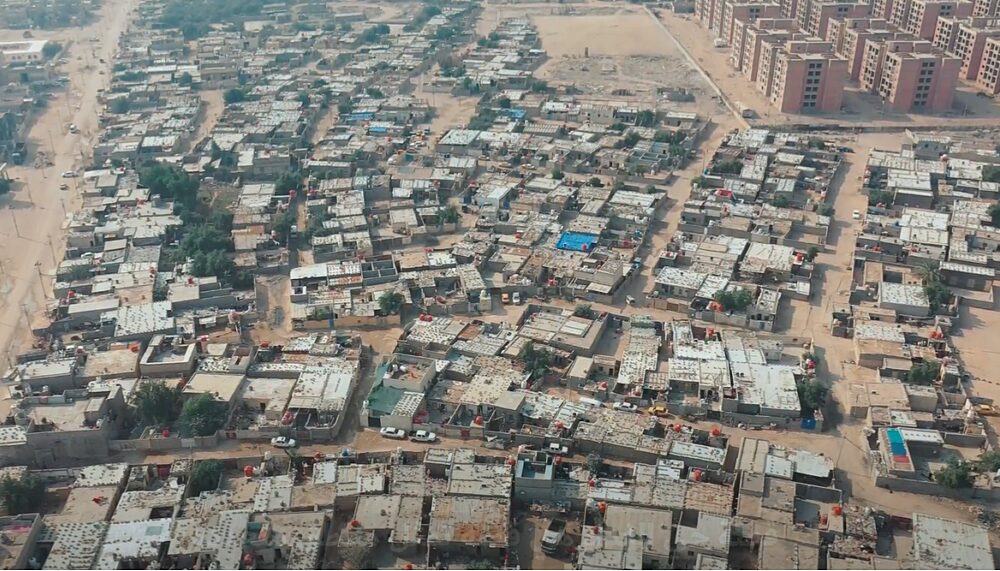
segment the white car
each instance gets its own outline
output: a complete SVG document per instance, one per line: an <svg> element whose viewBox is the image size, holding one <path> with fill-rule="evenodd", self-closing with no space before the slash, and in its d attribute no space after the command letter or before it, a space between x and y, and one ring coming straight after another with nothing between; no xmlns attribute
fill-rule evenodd
<svg viewBox="0 0 1000 571"><path fill-rule="evenodd" d="M562 455L568 455L569 451L568 447L561 445L557 443L553 442L548 445L545 450L551 454Z"/></svg>
<svg viewBox="0 0 1000 571"><path fill-rule="evenodd" d="M852 218L855 220L860 220L861 216L860 211L858 210L853 210L852 214Z"/></svg>
<svg viewBox="0 0 1000 571"><path fill-rule="evenodd" d="M626 402L615 402L612 409L617 410L631 412L638 412L639 408L638 406L632 403Z"/></svg>
<svg viewBox="0 0 1000 571"><path fill-rule="evenodd" d="M59 189L63 191L65 191L69 190L69 185L64 183L59 185Z"/></svg>
<svg viewBox="0 0 1000 571"><path fill-rule="evenodd" d="M271 439L271 445L278 448L292 448L296 447L297 443L295 439L283 436L279 436Z"/></svg>
<svg viewBox="0 0 1000 571"><path fill-rule="evenodd" d="M423 430L418 430L411 436L411 440L417 442L434 442L438 439L435 433Z"/></svg>
<svg viewBox="0 0 1000 571"><path fill-rule="evenodd" d="M380 430L380 435L385 438L402 440L407 438L406 432L400 429L389 427L382 427Z"/></svg>
<svg viewBox="0 0 1000 571"><path fill-rule="evenodd" d="M514 292L512 295L512 302L516 305L518 305L522 303L522 297L520 292Z"/></svg>
<svg viewBox="0 0 1000 571"><path fill-rule="evenodd" d="M61 174L62 178L75 178L78 174L74 171L66 171Z"/></svg>

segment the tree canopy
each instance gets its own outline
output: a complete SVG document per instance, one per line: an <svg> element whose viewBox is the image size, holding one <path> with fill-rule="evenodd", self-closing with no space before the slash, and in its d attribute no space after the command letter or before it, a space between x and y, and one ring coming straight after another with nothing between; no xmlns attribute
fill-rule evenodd
<svg viewBox="0 0 1000 571"><path fill-rule="evenodd" d="M968 488L973 485L972 467L969 463L961 461L951 460L948 465L934 473L934 478L937 483L947 488L953 489Z"/></svg>
<svg viewBox="0 0 1000 571"><path fill-rule="evenodd" d="M0 479L0 500L8 513L12 515L37 512L44 499L45 493L44 483L36 477L29 475L24 478L14 478L8 475Z"/></svg>
<svg viewBox="0 0 1000 571"><path fill-rule="evenodd" d="M159 195L163 200L172 200L188 209L193 209L196 203L199 186L199 181L177 166L151 161L139 168L139 181L142 186L150 189L151 194Z"/></svg>
<svg viewBox="0 0 1000 571"><path fill-rule="evenodd" d="M940 363L936 361L925 361L914 364L907 373L907 380L912 383L917 384L929 384L934 382L938 378L940 371Z"/></svg>
<svg viewBox="0 0 1000 571"><path fill-rule="evenodd" d="M168 425L176 419L180 409L180 390L169 387L163 383L152 381L141 383L131 396L131 402L135 406L138 419L144 424L150 426L163 426Z"/></svg>
<svg viewBox="0 0 1000 571"><path fill-rule="evenodd" d="M389 291L384 293L379 297L378 302L379 307L383 314L387 315L391 315L399 313L405 300L404 296L401 293L393 291Z"/></svg>
<svg viewBox="0 0 1000 571"><path fill-rule="evenodd" d="M541 380L548 373L550 364L550 354L546 351L536 349L533 343L527 343L523 353L522 360L527 371L534 377Z"/></svg>
<svg viewBox="0 0 1000 571"><path fill-rule="evenodd" d="M224 97L224 102L228 105L242 102L246 100L246 93L242 89L238 88L231 88L224 92L223 99Z"/></svg>
<svg viewBox="0 0 1000 571"><path fill-rule="evenodd" d="M828 391L827 387L817 380L811 380L801 379L796 384L801 406L804 410L813 411L823 407Z"/></svg>
<svg viewBox="0 0 1000 571"><path fill-rule="evenodd" d="M177 421L177 427L182 437L207 436L215 433L225 424L226 405L217 401L209 394L200 394L190 398L184 403Z"/></svg>
<svg viewBox="0 0 1000 571"><path fill-rule="evenodd" d="M726 312L742 310L749 306L753 301L752 295L748 290L741 288L733 290L725 290L717 292L713 299L721 305Z"/></svg>
<svg viewBox="0 0 1000 571"><path fill-rule="evenodd" d="M189 486L191 496L197 496L203 492L217 489L221 477L223 473L224 467L223 463L219 460L203 460L196 463L193 468L190 479Z"/></svg>

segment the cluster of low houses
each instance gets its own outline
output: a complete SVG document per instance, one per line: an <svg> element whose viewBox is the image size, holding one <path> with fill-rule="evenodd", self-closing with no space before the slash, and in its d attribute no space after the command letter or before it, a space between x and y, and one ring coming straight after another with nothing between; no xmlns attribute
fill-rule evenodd
<svg viewBox="0 0 1000 571"><path fill-rule="evenodd" d="M894 514L845 503L830 458L748 437L735 446L725 436L687 429L667 454L626 469L599 463L580 464L548 453L524 450L514 455L485 455L470 448L429 448L424 452L346 453L331 458L320 454L297 461L272 455L218 460L178 460L165 464L95 464L79 469L36 471L21 467L4 468L4 478L41 480L46 484L47 513L11 514L0 518L5 544L5 561L13 568L64 569L113 569L155 566L183 569L213 568L310 569L333 564L396 568L434 568L441 564L518 568L518 542L532 540L519 534L526 507L557 517L572 513L558 557L568 557L577 568L631 569L653 567L720 569L748 567L774 569L992 568L991 545L987 528L918 513ZM893 559L884 548L885 540L903 531L913 550L899 545ZM198 474L206 470L209 464L213 480L206 484Z"/></svg>

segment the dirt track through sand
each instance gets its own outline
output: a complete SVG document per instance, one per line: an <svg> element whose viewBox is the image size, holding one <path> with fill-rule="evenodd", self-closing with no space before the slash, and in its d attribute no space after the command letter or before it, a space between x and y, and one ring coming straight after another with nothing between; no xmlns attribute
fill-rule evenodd
<svg viewBox="0 0 1000 571"><path fill-rule="evenodd" d="M30 161L23 166L11 167L8 172L15 181L15 190L0 201L0 258L3 262L5 288L3 317L0 321L0 352L18 351L30 338L26 324L25 312L37 317L45 305L46 293L50 293L55 259L61 259L63 247L63 224L66 213L76 208L79 199L74 187L78 179L60 179L60 173L72 169L78 171L85 164L80 153L88 153L99 133L97 91L105 86L120 34L126 31L136 0L108 0L94 23L86 27L35 33L37 39L52 39L66 47L60 57L70 61L60 70L71 78L66 93L50 100L49 105L35 121L29 132L29 146L36 151L41 150L53 158L53 165L43 169L32 168ZM67 134L68 123L75 123L81 132L77 135ZM58 190L62 182L70 183L70 191ZM10 36L10 30L2 30L0 37ZM0 368L6 368L7 361L0 358Z"/></svg>

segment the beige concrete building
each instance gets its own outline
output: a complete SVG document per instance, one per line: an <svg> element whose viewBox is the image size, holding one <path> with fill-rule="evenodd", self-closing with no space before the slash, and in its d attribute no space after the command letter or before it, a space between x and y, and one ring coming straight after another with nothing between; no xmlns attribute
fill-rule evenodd
<svg viewBox="0 0 1000 571"><path fill-rule="evenodd" d="M840 110L847 73L847 61L834 54L831 43L823 41L791 41L774 53L772 79L768 88L762 91L773 106L784 113L821 112L835 112Z"/></svg>
<svg viewBox="0 0 1000 571"><path fill-rule="evenodd" d="M866 43L860 80L862 89L879 96L890 111L898 112L924 111L941 112L951 110L961 62L956 58L942 54L934 49L929 41L895 40Z"/></svg>
<svg viewBox="0 0 1000 571"><path fill-rule="evenodd" d="M858 81L861 73L865 47L868 42L879 42L891 39L897 34L885 19L878 18L849 18L831 20L827 33L827 40L832 43L837 54L847 60L849 80Z"/></svg>
<svg viewBox="0 0 1000 571"><path fill-rule="evenodd" d="M978 77L983 58L983 54L987 39L993 37L1000 37L1000 18L988 17L973 17L969 18L947 17L942 17L938 19L933 42L934 47L961 60L960 78L973 81Z"/></svg>

